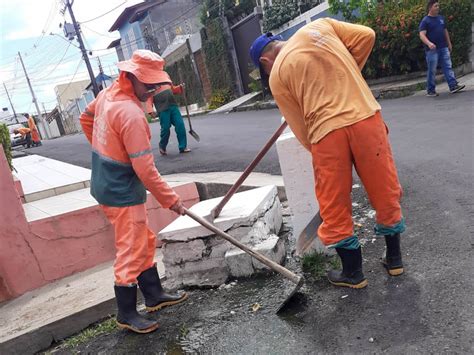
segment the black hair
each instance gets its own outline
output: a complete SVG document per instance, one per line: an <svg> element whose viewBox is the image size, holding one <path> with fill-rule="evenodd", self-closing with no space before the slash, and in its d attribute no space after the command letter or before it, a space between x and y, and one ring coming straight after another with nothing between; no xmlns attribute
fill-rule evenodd
<svg viewBox="0 0 474 355"><path fill-rule="evenodd" d="M427 5L427 14L431 9L431 8L434 4L439 3L439 0L428 0Z"/></svg>

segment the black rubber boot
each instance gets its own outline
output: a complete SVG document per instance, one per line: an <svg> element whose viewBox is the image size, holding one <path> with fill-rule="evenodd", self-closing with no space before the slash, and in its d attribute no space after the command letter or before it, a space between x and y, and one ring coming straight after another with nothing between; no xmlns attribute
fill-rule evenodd
<svg viewBox="0 0 474 355"><path fill-rule="evenodd" d="M137 278L139 287L142 292L145 299L145 304L147 312L153 312L165 307L180 303L187 299L187 293L179 293L172 294L166 293L162 287L157 269L155 265L141 273Z"/></svg>
<svg viewBox="0 0 474 355"><path fill-rule="evenodd" d="M386 253L382 260L382 262L388 273L392 276L397 276L403 274L404 271L403 266L401 253L400 246L400 234L398 233L394 235L385 235L386 247Z"/></svg>
<svg viewBox="0 0 474 355"><path fill-rule="evenodd" d="M328 273L328 279L333 285L353 288L358 289L366 287L368 283L362 271L362 257L360 245L358 249L352 250L340 248L336 248L337 253L341 259L343 270L330 270Z"/></svg>
<svg viewBox="0 0 474 355"><path fill-rule="evenodd" d="M115 285L114 287L118 310L117 318L116 318L118 327L124 329L128 329L137 333L149 333L155 331L160 325L155 321L149 320L139 314L136 309L137 295L137 285L129 286L119 286Z"/></svg>

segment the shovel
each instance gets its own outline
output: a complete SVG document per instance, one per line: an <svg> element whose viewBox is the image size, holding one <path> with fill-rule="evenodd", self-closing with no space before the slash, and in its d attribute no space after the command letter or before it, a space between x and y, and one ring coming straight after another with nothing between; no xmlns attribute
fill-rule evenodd
<svg viewBox="0 0 474 355"><path fill-rule="evenodd" d="M239 178L229 190L217 206L212 209L210 213L210 218L213 222L220 214L223 208L253 170L258 163L259 163L287 126L287 122L284 121L253 160L248 166Z"/></svg>
<svg viewBox="0 0 474 355"><path fill-rule="evenodd" d="M279 313L298 290L302 287L304 280L302 277L297 275L275 262L269 259L263 255L249 248L234 238L230 235L219 229L203 218L184 208L185 214L203 226L229 242L238 248L242 250L262 263L274 271L280 273L281 275L295 284L284 300L275 311Z"/></svg>
<svg viewBox="0 0 474 355"><path fill-rule="evenodd" d="M198 142L200 141L200 137L199 136L192 128L191 120L188 108L187 100L186 95L184 88L183 89L183 97L185 105L186 112L190 130L189 131L188 133Z"/></svg>
<svg viewBox="0 0 474 355"><path fill-rule="evenodd" d="M315 242L317 238L317 231L319 227L322 222L322 219L319 211L311 220L298 237L296 241L296 256L303 256L311 251L312 247Z"/></svg>

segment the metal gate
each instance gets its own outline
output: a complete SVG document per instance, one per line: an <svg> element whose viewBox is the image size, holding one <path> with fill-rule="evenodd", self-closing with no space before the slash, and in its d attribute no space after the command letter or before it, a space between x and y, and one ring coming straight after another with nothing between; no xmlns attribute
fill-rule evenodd
<svg viewBox="0 0 474 355"><path fill-rule="evenodd" d="M249 49L254 40L261 34L261 28L260 24L261 14L254 12L231 27L232 34L234 42L241 77L244 91L246 94L251 91L248 86L251 81L249 74L251 72L255 69L249 54Z"/></svg>

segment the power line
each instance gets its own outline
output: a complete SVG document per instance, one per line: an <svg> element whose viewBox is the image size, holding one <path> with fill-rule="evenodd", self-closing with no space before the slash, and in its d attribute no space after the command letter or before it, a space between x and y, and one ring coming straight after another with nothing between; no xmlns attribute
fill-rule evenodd
<svg viewBox="0 0 474 355"><path fill-rule="evenodd" d="M88 26L82 25L81 23L81 27L87 29L87 30L92 32L100 36L109 38L114 39L115 39L115 37L105 34L103 34L93 29Z"/></svg>
<svg viewBox="0 0 474 355"><path fill-rule="evenodd" d="M60 94L57 95L60 96L67 90L74 80L77 73L82 63L83 63L82 60L80 60L73 75L71 79L67 85ZM52 102L51 100L49 103Z"/></svg>
<svg viewBox="0 0 474 355"><path fill-rule="evenodd" d="M14 93L16 88L16 82L18 70L18 58L16 58L14 72L13 85L11 92L11 97L13 98Z"/></svg>
<svg viewBox="0 0 474 355"><path fill-rule="evenodd" d="M87 20L78 22L81 24L82 24L94 21L112 12L121 6L128 2L128 0L125 0L125 1L108 11L107 12L100 15L94 18Z"/></svg>
<svg viewBox="0 0 474 355"><path fill-rule="evenodd" d="M71 47L71 43L70 42L66 49L64 53L61 58L51 71L47 74L39 78L36 78L34 79L35 81L40 80L46 77L47 77L53 73L62 62L70 47Z"/></svg>
<svg viewBox="0 0 474 355"><path fill-rule="evenodd" d="M78 52L67 56L63 59L64 61L65 62L71 61L68 59L70 59L77 56L78 55L82 54ZM41 69L37 69L30 72L31 74L35 74L42 73L42 71ZM15 72L14 71L13 68L12 70L7 71L11 73ZM10 81L5 81L8 82Z"/></svg>
<svg viewBox="0 0 474 355"><path fill-rule="evenodd" d="M99 94L99 89L95 79L95 76L92 69L87 52L84 45L83 39L81 33L80 27L75 17L70 0L65 0L65 5L68 10L70 16L74 27L75 32L75 36L76 36L80 46L84 61L86 65L92 83L94 96L95 97Z"/></svg>
<svg viewBox="0 0 474 355"><path fill-rule="evenodd" d="M52 20L55 18L58 9L58 5L57 0L53 0L49 13L42 30L38 40L36 41L30 49L28 49L28 52L30 52L30 50L34 52L39 46L39 45L43 39L48 30L51 25ZM25 56L32 54L24 51Z"/></svg>
<svg viewBox="0 0 474 355"><path fill-rule="evenodd" d="M49 138L49 133L47 129L44 121L42 118L41 112L39 108L35 94L29 78L23 61L20 52L18 52L18 55L24 71L25 76L29 86L31 92L32 100L36 107L38 115L38 118L40 121L47 138Z"/></svg>
<svg viewBox="0 0 474 355"><path fill-rule="evenodd" d="M61 53L66 46L65 43L61 42L60 43L53 41L55 42L50 42L47 47L43 48L43 55L35 57L29 56L29 57L37 59L33 64L31 61L27 61L29 66L34 68L38 68L51 63L57 55L57 54ZM52 52L55 54L51 55L51 53ZM54 51L52 50L54 47Z"/></svg>
<svg viewBox="0 0 474 355"><path fill-rule="evenodd" d="M197 4L182 13L178 16L159 27L155 28L151 31L149 33L153 35L155 34L159 31L164 29L169 25L176 21L191 11L201 6L201 4ZM128 42L126 45L121 45L122 48L131 48L133 44L136 44L143 41L144 43L145 39L144 38L140 38L133 41ZM108 50L111 48L104 48L100 49L92 49L90 50L94 52L97 51L101 51ZM217 9L219 6L216 5L208 9L211 11L214 9Z"/></svg>
<svg viewBox="0 0 474 355"><path fill-rule="evenodd" d="M45 85L53 82L65 77L64 73L54 76L48 76L47 78L43 78L35 79L35 85ZM101 59L106 58L110 56L116 56L116 52L112 52L98 56L93 57L95 58L100 57ZM67 56L63 59L69 59L73 57L77 60L77 56L81 54L79 53L75 53L75 54ZM73 60L63 60L62 64L73 62ZM42 73L42 71L41 70L38 70L30 73L34 74ZM105 59L105 62L110 64L110 59ZM13 79L10 80L4 82L11 84ZM24 82L22 88L27 88L27 86Z"/></svg>

